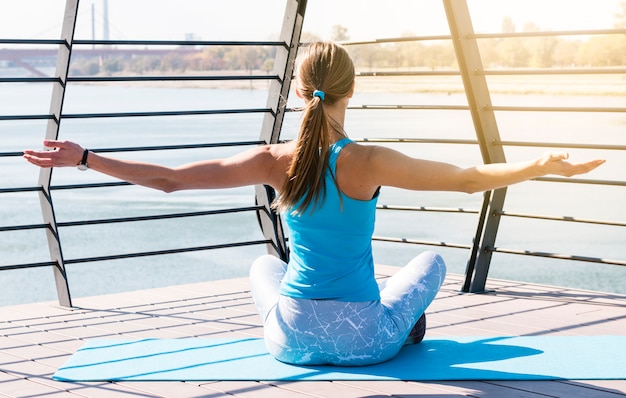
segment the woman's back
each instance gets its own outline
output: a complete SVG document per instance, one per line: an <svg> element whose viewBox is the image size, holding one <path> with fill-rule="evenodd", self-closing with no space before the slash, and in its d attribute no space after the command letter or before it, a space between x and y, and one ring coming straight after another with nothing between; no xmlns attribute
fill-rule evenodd
<svg viewBox="0 0 626 398"><path fill-rule="evenodd" d="M378 289L374 276L371 240L374 228L377 194L367 200L355 199L345 195L336 185L337 159L341 157L344 150L354 145L349 139L345 138L331 145L330 150L329 165L325 178L325 189L321 198L299 211L294 211L299 205L285 211L285 220L290 232L290 244L291 248L290 265L281 288L281 293L293 297L313 299L333 299L343 301L366 301L379 299ZM348 163L344 162L344 166L348 167Z"/></svg>

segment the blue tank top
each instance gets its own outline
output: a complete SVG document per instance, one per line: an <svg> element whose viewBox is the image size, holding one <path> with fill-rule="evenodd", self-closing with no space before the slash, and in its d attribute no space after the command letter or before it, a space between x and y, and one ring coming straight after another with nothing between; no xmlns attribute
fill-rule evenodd
<svg viewBox="0 0 626 398"><path fill-rule="evenodd" d="M313 203L297 214L287 210L283 216L289 229L290 257L287 271L280 285L280 294L295 298L318 299L331 299L341 301L371 301L380 299L379 289L375 279L371 240L374 230L376 205L379 194L367 201L353 199L345 195L338 189L332 176L335 175L337 158L343 147L353 141L345 138L330 146L329 167L325 177L325 193L317 204Z"/></svg>

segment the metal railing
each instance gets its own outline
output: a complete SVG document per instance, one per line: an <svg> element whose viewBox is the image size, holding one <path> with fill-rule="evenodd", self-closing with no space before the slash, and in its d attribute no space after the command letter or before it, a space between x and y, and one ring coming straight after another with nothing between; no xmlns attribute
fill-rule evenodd
<svg viewBox="0 0 626 398"><path fill-rule="evenodd" d="M285 24L279 41L175 41L141 40L74 40L74 34L79 4L78 0L67 0L60 40L32 40L10 39L0 40L0 44L34 45L58 45L55 77L1 77L0 83L9 84L26 83L30 84L53 83L50 112L46 114L0 115L0 121L44 120L48 122L46 139L60 139L59 128L62 120L174 117L225 115L250 115L259 114L265 118L257 140L210 142L186 144L99 148L91 149L98 153L115 153L184 150L253 146L277 141L282 118L280 89L284 87L289 88L293 64L302 21L303 5L294 1L287 2L285 13ZM124 182L105 182L59 185L52 185L51 169L41 169L39 186L32 187L0 188L0 194L35 192L39 193L44 222L39 224L0 226L0 232L44 230L48 238L51 261L27 262L0 266L0 270L10 270L43 267L53 267L59 302L62 306L72 306L70 290L66 270L66 265L228 248L239 248L243 246L265 245L270 253L285 256L284 240L276 215L269 205L272 193L263 187L257 189L256 205L252 206L190 212L57 222L55 214L53 192L101 188L115 188L131 185ZM212 75L107 76L72 76L69 72L73 51L78 46L142 46L149 48L166 46L187 48L217 46L273 47L277 53L274 73L263 75L244 74ZM62 251L61 231L69 228L145 221L202 217L246 212L255 214L266 238L260 239L171 249L129 252L87 257L65 258ZM123 112L81 113L69 113L63 111L66 88L73 84L176 82L183 81L206 82L265 81L271 84L266 108L252 108ZM20 152L0 152L0 159L22 156ZM81 49L76 49L74 54L81 55Z"/></svg>
<svg viewBox="0 0 626 398"><path fill-rule="evenodd" d="M47 122L46 139L59 138L61 120L90 120L238 115L258 115L263 118L258 139L180 144L144 145L121 147L96 147L91 150L101 153L115 153L190 150L251 146L278 142L282 139L284 115L293 110L286 106L307 3L303 0L286 2L285 16L279 41L155 41L145 40L123 41L75 40L73 36L79 0L67 0L61 40L32 40L10 39L0 40L0 44L15 44L33 46L59 46L56 69L54 77L0 77L0 84L53 84L49 113L41 114L0 114L0 121L43 121ZM258 186L255 191L255 205L206 210L67 221L57 221L53 197L55 192L77 192L81 190L100 188L122 189L130 184L122 182L101 182L74 184L52 184L52 170L43 169L40 174L38 186L0 188L0 195L33 192L39 195L43 222L0 226L0 234L18 231L45 231L51 260L7 264L0 267L0 271L51 266L55 273L59 303L64 306L72 306L66 265L87 263L227 248L235 250L243 246L265 245L269 252L287 260L288 254L281 219L269 206L275 194L269 187ZM369 41L345 42L346 47L430 41L450 41L454 45L458 70L357 71L359 80L383 78L404 79L416 77L460 77L468 105L398 104L385 105L367 104L349 106L349 113L406 112L437 111L470 114L476 138L411 137L407 138L367 137L357 140L367 144L414 146L419 145L465 146L479 150L484 163L506 162L505 148L568 148L580 150L601 150L625 153L626 145L611 144L505 140L500 137L496 115L500 112L521 112L624 113L626 108L606 106L562 106L554 107L493 105L487 77L521 75L626 74L626 68L536 69L488 69L483 67L478 42L484 39L503 39L517 37L613 34L625 34L624 29L496 34L474 34L468 8L463 0L443 0L451 35L392 38ZM80 51L79 46L112 46L175 47L182 48L224 46L273 47L276 52L273 72L261 75L239 74L166 75L144 76L75 76L68 72L73 51ZM62 232L74 228L170 219L186 219L237 213L255 213L264 238L159 250L143 250L102 255L65 258L62 248ZM268 84L266 106L250 108L70 113L63 110L66 88L74 84L185 82L209 82L260 81ZM523 219L625 228L626 222L549 214L529 214L505 209L506 188L484 193L482 204L477 209L389 204L379 204L379 213L390 212L467 215L475 218L474 234L468 237L468 242L449 242L397 236L375 236L373 241L399 244L435 246L468 251L464 292L484 291L493 253L562 259L603 264L626 265L626 260L600 258L578 254L567 254L503 247L496 244L501 219ZM626 181L579 178L574 179L543 177L535 180L546 183L584 184L624 188ZM0 152L0 160L16 158L23 154L18 151Z"/></svg>
<svg viewBox="0 0 626 398"><path fill-rule="evenodd" d="M469 105L417 105L413 104L393 105L363 105L350 108L354 110L421 110L468 111L472 114L477 140L425 138L365 138L363 142L407 144L413 143L430 144L447 144L478 145L486 163L505 162L504 147L530 147L595 150L624 151L626 146L610 144L553 142L511 141L501 139L495 119L495 112L546 112L625 113L626 107L586 106L510 106L492 105L489 88L485 78L489 76L510 76L626 74L626 67L602 68L548 69L487 69L483 67L477 42L482 39L501 39L527 37L600 35L612 34L619 35L626 33L626 29L609 29L478 34L474 33L467 5L462 1L444 0L451 35L392 38L367 41L345 42L346 46L354 46L406 43L422 41L451 41L455 49L459 70L421 71L373 71L357 73L362 78L390 77L399 78L423 76L461 76ZM624 222L605 220L596 220L564 216L522 214L503 210L506 196L506 188L493 192L486 192L481 210L449 209L443 211L465 213L479 213L476 234L471 245L459 243L429 241L395 237L373 237L378 241L470 249L471 253L467 264L466 279L463 290L467 292L479 292L484 290L493 253L502 253L626 266L626 260L604 258L573 254L567 254L498 247L495 243L501 217L513 217L540 220L622 227L626 226ZM626 181L579 178L565 178L543 177L534 179L538 181L625 187ZM424 211L442 211L423 207L415 208L381 205L379 210Z"/></svg>

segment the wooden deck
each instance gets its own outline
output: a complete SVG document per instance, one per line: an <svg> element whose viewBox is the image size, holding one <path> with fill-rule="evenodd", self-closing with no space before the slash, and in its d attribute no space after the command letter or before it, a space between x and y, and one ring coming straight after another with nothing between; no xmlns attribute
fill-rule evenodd
<svg viewBox="0 0 626 398"><path fill-rule="evenodd" d="M78 299L73 310L60 308L51 303L40 303L0 308L0 397L215 397L224 396L247 397L437 397L441 398L462 397L590 397L594 398L626 396L626 380L602 381L544 381L540 382L472 381L437 382L367 381L349 382L173 382L67 383L52 381L51 376L86 340L94 338L125 338L229 337L262 336L260 320L252 303L246 278L241 278ZM428 336L471 335L542 335L546 334L591 335L607 334L626 335L626 296L615 295L505 281L490 281L488 287L496 292L477 295L459 293L462 277L450 274L438 297L428 311ZM396 271L393 267L379 266L377 270L382 278Z"/></svg>

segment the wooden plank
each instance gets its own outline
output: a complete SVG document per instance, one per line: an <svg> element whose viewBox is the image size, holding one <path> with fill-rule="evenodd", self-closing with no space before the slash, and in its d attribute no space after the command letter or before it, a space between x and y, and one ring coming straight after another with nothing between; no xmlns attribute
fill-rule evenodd
<svg viewBox="0 0 626 398"><path fill-rule="evenodd" d="M572 398L616 398L615 392L603 391L591 385L587 385L583 382L576 384L571 384L554 381L544 381L540 382L532 381L517 381L513 382L501 381L495 381L490 384L506 387L526 392L539 393L553 397Z"/></svg>
<svg viewBox="0 0 626 398"><path fill-rule="evenodd" d="M273 383L241 381L224 381L220 382L202 385L206 388L216 392L220 397L225 395L237 397L248 398L252 397L257 398L277 398L310 397L311 395L302 393L295 391L278 387Z"/></svg>
<svg viewBox="0 0 626 398"><path fill-rule="evenodd" d="M356 382L339 382L363 389L367 391L371 391L374 396L391 396L401 398L415 398L418 393L420 396L437 397L460 397L471 396L475 393L479 393L479 391L459 386L446 385L445 383L429 382L384 381L360 381Z"/></svg>
<svg viewBox="0 0 626 398"><path fill-rule="evenodd" d="M367 392L360 388L355 389L353 385L346 384L341 382L321 381L282 381L272 383L282 389L295 393L306 394L318 397L330 397L353 398L367 397Z"/></svg>
<svg viewBox="0 0 626 398"><path fill-rule="evenodd" d="M571 381L567 381L563 380L558 382L581 387L595 389L609 392L623 396L626 396L626 380L599 380Z"/></svg>
<svg viewBox="0 0 626 398"><path fill-rule="evenodd" d="M187 398L219 396L217 394L213 395L211 390L197 384L184 382L150 382L135 381L131 382L120 382L114 383L120 388L130 391L135 391L138 395L142 395L152 397L166 397Z"/></svg>
<svg viewBox="0 0 626 398"><path fill-rule="evenodd" d="M0 397L27 397L44 396L46 397L50 396L55 397L62 393L62 391L54 388L31 381L25 378L19 378L14 375L0 371Z"/></svg>

